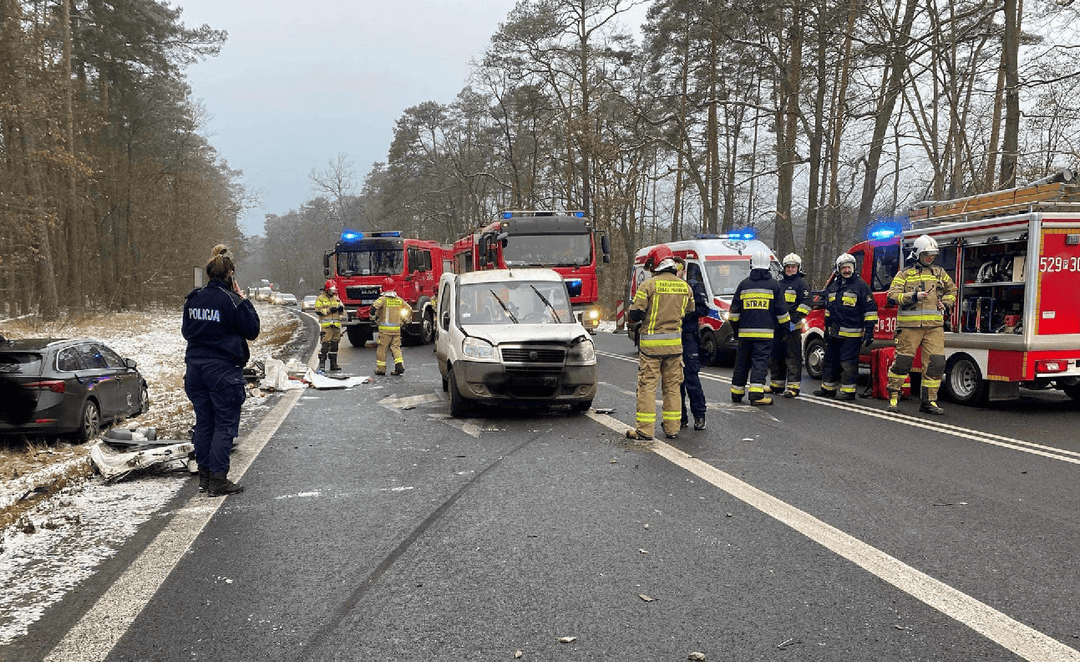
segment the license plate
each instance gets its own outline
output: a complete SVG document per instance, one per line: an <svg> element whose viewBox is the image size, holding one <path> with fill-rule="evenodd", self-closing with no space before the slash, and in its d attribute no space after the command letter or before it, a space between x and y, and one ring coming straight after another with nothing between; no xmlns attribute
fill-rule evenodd
<svg viewBox="0 0 1080 662"><path fill-rule="evenodd" d="M516 376L513 380L516 385L551 387L552 388L558 385L558 378L554 376L543 376L527 375L525 376Z"/></svg>

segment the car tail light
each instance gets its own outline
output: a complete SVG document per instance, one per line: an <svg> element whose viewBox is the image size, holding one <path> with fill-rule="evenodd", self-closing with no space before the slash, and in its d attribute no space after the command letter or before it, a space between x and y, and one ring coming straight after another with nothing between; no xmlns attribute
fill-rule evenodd
<svg viewBox="0 0 1080 662"><path fill-rule="evenodd" d="M25 387L51 391L55 393L62 394L66 392L66 383L62 380L50 380L46 381L34 382L25 384Z"/></svg>
<svg viewBox="0 0 1080 662"><path fill-rule="evenodd" d="M1035 369L1036 373L1052 373L1063 372L1068 369L1068 362L1061 360L1037 360L1035 363Z"/></svg>

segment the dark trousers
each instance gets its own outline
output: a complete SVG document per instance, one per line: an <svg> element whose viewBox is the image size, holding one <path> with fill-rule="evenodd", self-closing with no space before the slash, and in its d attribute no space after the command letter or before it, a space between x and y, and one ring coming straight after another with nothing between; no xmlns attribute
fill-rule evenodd
<svg viewBox="0 0 1080 662"><path fill-rule="evenodd" d="M772 351L773 340L769 339L740 339L738 343L736 360L732 378L732 397L740 397L747 392L750 400L757 400L764 397L764 387L768 372L769 361ZM746 387L749 375L749 388Z"/></svg>
<svg viewBox="0 0 1080 662"><path fill-rule="evenodd" d="M683 361L683 381L680 388L682 405L682 419L688 422L687 409L687 398L689 401L691 414L696 418L704 417L706 412L706 402L699 376L700 366L699 343L696 335L682 335Z"/></svg>
<svg viewBox="0 0 1080 662"><path fill-rule="evenodd" d="M213 473L228 473L234 437L238 435L241 407L246 397L242 368L219 361L202 361L198 362L187 362L184 380L186 393L193 406L196 420L193 441L197 464Z"/></svg>
<svg viewBox="0 0 1080 662"><path fill-rule="evenodd" d="M773 390L783 389L788 385L793 385L797 390L801 382L802 356L802 333L798 329L788 333L782 338L773 340L773 352L770 363L771 383Z"/></svg>
<svg viewBox="0 0 1080 662"><path fill-rule="evenodd" d="M826 344L822 376L822 388L826 391L834 391L838 389L842 393L855 393L858 376L858 361L862 344L862 338L844 338L831 336L826 338Z"/></svg>

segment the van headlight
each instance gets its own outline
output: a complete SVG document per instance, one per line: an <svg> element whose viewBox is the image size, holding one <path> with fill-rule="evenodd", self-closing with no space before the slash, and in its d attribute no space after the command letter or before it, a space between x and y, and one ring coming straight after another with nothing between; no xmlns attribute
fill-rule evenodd
<svg viewBox="0 0 1080 662"><path fill-rule="evenodd" d="M475 337L466 337L462 342L462 353L465 358L476 361L497 361L495 349L489 342Z"/></svg>
<svg viewBox="0 0 1080 662"><path fill-rule="evenodd" d="M583 338L571 347L568 353L567 360L568 364L595 364L595 354L593 342L587 338Z"/></svg>

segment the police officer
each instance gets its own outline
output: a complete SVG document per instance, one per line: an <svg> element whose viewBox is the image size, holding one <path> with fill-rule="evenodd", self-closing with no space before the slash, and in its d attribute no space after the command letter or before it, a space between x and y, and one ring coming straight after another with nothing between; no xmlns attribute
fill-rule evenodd
<svg viewBox="0 0 1080 662"><path fill-rule="evenodd" d="M920 411L942 416L944 410L937 405L937 394L945 366L943 324L945 307L955 305L957 287L946 271L933 263L939 251L936 241L927 234L915 239L912 254L916 262L910 267L899 272L894 279L887 295L888 300L898 306L895 336L897 355L889 373L888 389L890 394L888 411L897 412L900 393L905 379L910 372L916 352L921 345L924 361L928 360L922 382Z"/></svg>
<svg viewBox="0 0 1080 662"><path fill-rule="evenodd" d="M794 253L790 253L783 258L782 264L784 271L780 283L787 309L791 318L788 324L788 333L782 337L775 337L770 365L772 393L783 392L784 398L794 398L800 394L802 362L802 332L804 325L804 319L809 312L810 292L801 269L801 257Z"/></svg>
<svg viewBox="0 0 1080 662"><path fill-rule="evenodd" d="M738 339L736 362L732 377L731 396L732 401L738 403L747 395L750 405L760 406L773 404L772 398L765 396L764 390L774 338L786 336L790 318L780 285L770 271L770 256L764 251L758 251L751 255L751 271L749 276L741 281L734 293L729 311L729 321Z"/></svg>
<svg viewBox="0 0 1080 662"><path fill-rule="evenodd" d="M826 305L825 314L826 347L823 367L821 388L812 393L818 397L836 397L841 400L854 400L858 376L858 361L862 345L870 346L874 338L873 331L878 319L877 305L869 286L855 272L856 259L851 255L843 252L835 261L836 275L825 290Z"/></svg>
<svg viewBox="0 0 1080 662"><path fill-rule="evenodd" d="M209 281L205 287L196 288L187 295L183 310L182 335L187 341L184 383L186 393L192 403L196 419L192 441L199 470L200 488L215 496L240 492L243 488L227 479L234 438L238 435L241 407L246 397L243 370L250 356L247 341L256 339L260 331L260 320L253 306L240 292L234 280L235 265L227 248L220 246L215 248L216 254L205 267Z"/></svg>
<svg viewBox="0 0 1080 662"><path fill-rule="evenodd" d="M331 371L337 371L341 370L337 362L337 358L342 330L341 322L344 309L342 303L338 297L336 285L333 280L325 280L323 290L316 299L315 309L320 325L320 348L318 370L323 371L328 357Z"/></svg>
<svg viewBox="0 0 1080 662"><path fill-rule="evenodd" d="M707 407L699 376L700 358L699 320L709 315L708 299L698 264L680 262L680 273L691 287L693 306L682 319L682 333L683 381L680 387L682 407L681 418L682 426L688 426L687 399L689 399L690 412L693 416L695 430L704 430L706 426L705 414Z"/></svg>
<svg viewBox="0 0 1080 662"><path fill-rule="evenodd" d="M639 284L628 314L631 320L640 323L639 338L639 358L635 429L627 431L626 438L648 440L653 438L656 420L655 400L658 381L662 389L662 428L669 439L677 438L681 420L680 387L683 378L682 359L682 319L692 304L690 285L677 276L677 267L672 250L662 243L648 252L644 267L655 275Z"/></svg>
<svg viewBox="0 0 1080 662"><path fill-rule="evenodd" d="M376 375L385 375L387 350L392 354L395 364L393 375L401 375L405 372L401 347L401 325L409 322L411 318L411 307L394 292L394 281L390 278L386 278L383 283L382 294L370 307L370 317L377 322L379 337L376 355Z"/></svg>

